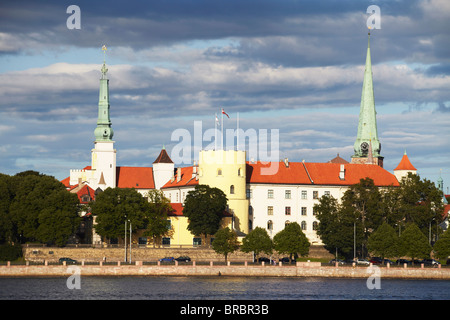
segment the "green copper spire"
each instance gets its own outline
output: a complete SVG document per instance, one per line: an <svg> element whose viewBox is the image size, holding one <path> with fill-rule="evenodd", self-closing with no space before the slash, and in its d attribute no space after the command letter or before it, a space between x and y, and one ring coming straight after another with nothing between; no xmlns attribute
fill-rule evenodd
<svg viewBox="0 0 450 320"><path fill-rule="evenodd" d="M104 61L101 71L102 72L102 76L100 80L99 103L98 104L98 115L97 126L94 132L96 140L94 141L112 141L113 133L111 126L110 114L109 93L109 80L106 75L108 70ZM106 47L103 46L102 50L106 51Z"/></svg>
<svg viewBox="0 0 450 320"><path fill-rule="evenodd" d="M378 139L375 104L373 87L372 72L370 49L370 33L369 31L367 52L363 84L360 109L359 122L357 136L354 146L354 152L353 158L369 157L368 156L370 145L372 149L372 156L375 158L380 157L381 144Z"/></svg>

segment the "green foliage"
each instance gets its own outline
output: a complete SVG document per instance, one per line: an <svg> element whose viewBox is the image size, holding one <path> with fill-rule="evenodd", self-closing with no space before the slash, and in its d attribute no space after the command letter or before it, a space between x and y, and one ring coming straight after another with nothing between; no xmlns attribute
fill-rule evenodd
<svg viewBox="0 0 450 320"><path fill-rule="evenodd" d="M43 243L51 244L64 245L79 225L79 202L77 196L67 191L64 185L53 177L41 174L34 171L26 171L12 176L0 175L0 242L14 242L39 241Z"/></svg>
<svg viewBox="0 0 450 320"><path fill-rule="evenodd" d="M150 190L147 195L149 200L149 208L146 215L147 222L147 226L146 230L143 235L153 237L153 243L155 246L156 240L167 234L171 223L167 220L168 214L172 209L170 202L166 197L165 199L163 192L160 190Z"/></svg>
<svg viewBox="0 0 450 320"><path fill-rule="evenodd" d="M188 230L192 232L194 235L199 236L203 235L204 237L215 234L219 230L222 217L227 205L227 199L225 194L219 188L212 188L206 185L197 185L194 190L188 192L184 204L183 213L189 220Z"/></svg>
<svg viewBox="0 0 450 320"><path fill-rule="evenodd" d="M22 249L21 245L12 245L6 244L8 245L0 245L0 261L13 261L21 257L22 257Z"/></svg>
<svg viewBox="0 0 450 320"><path fill-rule="evenodd" d="M100 193L96 196L96 201L91 203L92 212L96 217L95 231L101 236L110 239L120 238L124 236L125 221L131 222L133 232L146 226L146 218L149 208L149 204L140 193L134 189L122 188L107 188L104 192Z"/></svg>
<svg viewBox="0 0 450 320"><path fill-rule="evenodd" d="M305 257L309 252L310 243L298 224L299 223L294 222L289 224L281 231L277 233L274 237L273 241L275 250L282 254L289 254L292 260L292 255L298 254Z"/></svg>
<svg viewBox="0 0 450 320"><path fill-rule="evenodd" d="M427 238L420 230L416 224L410 222L399 238L398 251L399 249L399 255L404 256L410 257L412 259L418 258L423 259L429 257L431 252L432 248L429 243Z"/></svg>
<svg viewBox="0 0 450 320"><path fill-rule="evenodd" d="M227 258L228 254L232 253L239 248L239 244L237 240L237 236L235 232L226 227L218 230L215 235L212 245L213 250L220 254L223 254L225 258L225 262L227 262Z"/></svg>
<svg viewBox="0 0 450 320"><path fill-rule="evenodd" d="M441 259L444 259L450 256L450 229L447 229L441 236L438 241L434 244L433 249L435 252L437 257Z"/></svg>
<svg viewBox="0 0 450 320"><path fill-rule="evenodd" d="M266 230L260 227L257 227L253 230L243 239L241 247L241 251L246 253L250 252L254 252L255 256L257 257L263 252L266 254L272 254L273 250L273 242Z"/></svg>
<svg viewBox="0 0 450 320"><path fill-rule="evenodd" d="M387 223L383 223L368 239L368 248L371 253L376 256L379 256L383 258L388 257L392 257L397 256L398 250L397 246L398 244L398 236L395 230Z"/></svg>
<svg viewBox="0 0 450 320"><path fill-rule="evenodd" d="M428 179L421 180L418 175L410 174L400 182L400 187L389 187L379 190L369 178L361 179L359 183L350 187L343 195L341 205L335 198L323 196L319 203L314 206L314 210L320 223L317 231L329 252L334 254L337 248L340 255L347 257L352 256L355 238L354 233L356 228L356 248L362 257L367 254L366 249L370 235L385 222L395 229L404 230L407 223L414 222L424 234L431 227L433 233L440 229L435 227L442 222L442 193Z"/></svg>

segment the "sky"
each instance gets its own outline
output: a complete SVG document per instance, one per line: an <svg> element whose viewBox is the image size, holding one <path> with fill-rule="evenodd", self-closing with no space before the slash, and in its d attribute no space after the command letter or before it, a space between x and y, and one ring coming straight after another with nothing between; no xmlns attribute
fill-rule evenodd
<svg viewBox="0 0 450 320"><path fill-rule="evenodd" d="M0 4L0 172L11 175L26 170L35 170L64 180L71 170L89 166L97 118L100 71L104 58L108 68L112 127L119 166L150 166L164 146L173 159L179 159L180 143L193 145L190 159L195 160L198 149L211 147L211 138L206 132L215 127L215 113L220 117L222 107L230 117L223 120L224 129L235 129L239 120L239 128L258 133L259 160L264 160L261 143L276 138L270 133L279 132L278 157L291 161L326 162L339 155L350 162L357 131L368 33L367 22L372 16L366 9L373 4L380 8L379 28L372 30L370 41L378 132L385 169L391 172L399 163L405 151L421 177L435 182L442 175L446 194L450 185L450 35L450 2L446 0L351 1L347 0L244 0L60 1L2 0ZM75 3L80 9L79 21L67 8ZM80 29L69 28L67 21L79 23ZM179 167L190 164L178 160ZM180 138L178 132L190 133ZM107 48L106 56L102 50L104 44Z"/></svg>

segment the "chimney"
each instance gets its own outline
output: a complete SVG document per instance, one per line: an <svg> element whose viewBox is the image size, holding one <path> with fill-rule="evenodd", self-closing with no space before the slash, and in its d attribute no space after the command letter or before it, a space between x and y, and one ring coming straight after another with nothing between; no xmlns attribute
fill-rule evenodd
<svg viewBox="0 0 450 320"><path fill-rule="evenodd" d="M181 181L181 168L177 168L177 183Z"/></svg>
<svg viewBox="0 0 450 320"><path fill-rule="evenodd" d="M195 178L197 175L197 166L195 161L194 161L192 173L192 178Z"/></svg>
<svg viewBox="0 0 450 320"><path fill-rule="evenodd" d="M341 164L340 166L339 179L341 180L345 180L345 168L344 164Z"/></svg>

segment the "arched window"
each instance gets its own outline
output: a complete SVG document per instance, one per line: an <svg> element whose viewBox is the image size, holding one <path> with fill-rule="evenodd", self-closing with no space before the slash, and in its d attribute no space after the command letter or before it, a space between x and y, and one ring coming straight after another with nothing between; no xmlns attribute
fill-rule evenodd
<svg viewBox="0 0 450 320"><path fill-rule="evenodd" d="M301 228L302 230L306 230L307 228L307 226L306 221L302 221L301 224Z"/></svg>
<svg viewBox="0 0 450 320"><path fill-rule="evenodd" d="M290 224L290 221L288 220L286 221L285 222L285 227Z"/></svg>
<svg viewBox="0 0 450 320"><path fill-rule="evenodd" d="M253 207L250 205L248 209L248 211L249 215L253 215Z"/></svg>
<svg viewBox="0 0 450 320"><path fill-rule="evenodd" d="M238 168L238 176L241 176L241 168Z"/></svg>
<svg viewBox="0 0 450 320"><path fill-rule="evenodd" d="M267 229L269 230L273 230L273 224L272 220L269 220L267 223Z"/></svg>
<svg viewBox="0 0 450 320"><path fill-rule="evenodd" d="M222 175L222 169L218 169L217 171L217 175L220 176Z"/></svg>
<svg viewBox="0 0 450 320"><path fill-rule="evenodd" d="M235 192L235 190L234 185L231 185L230 188L230 194L234 194Z"/></svg>

